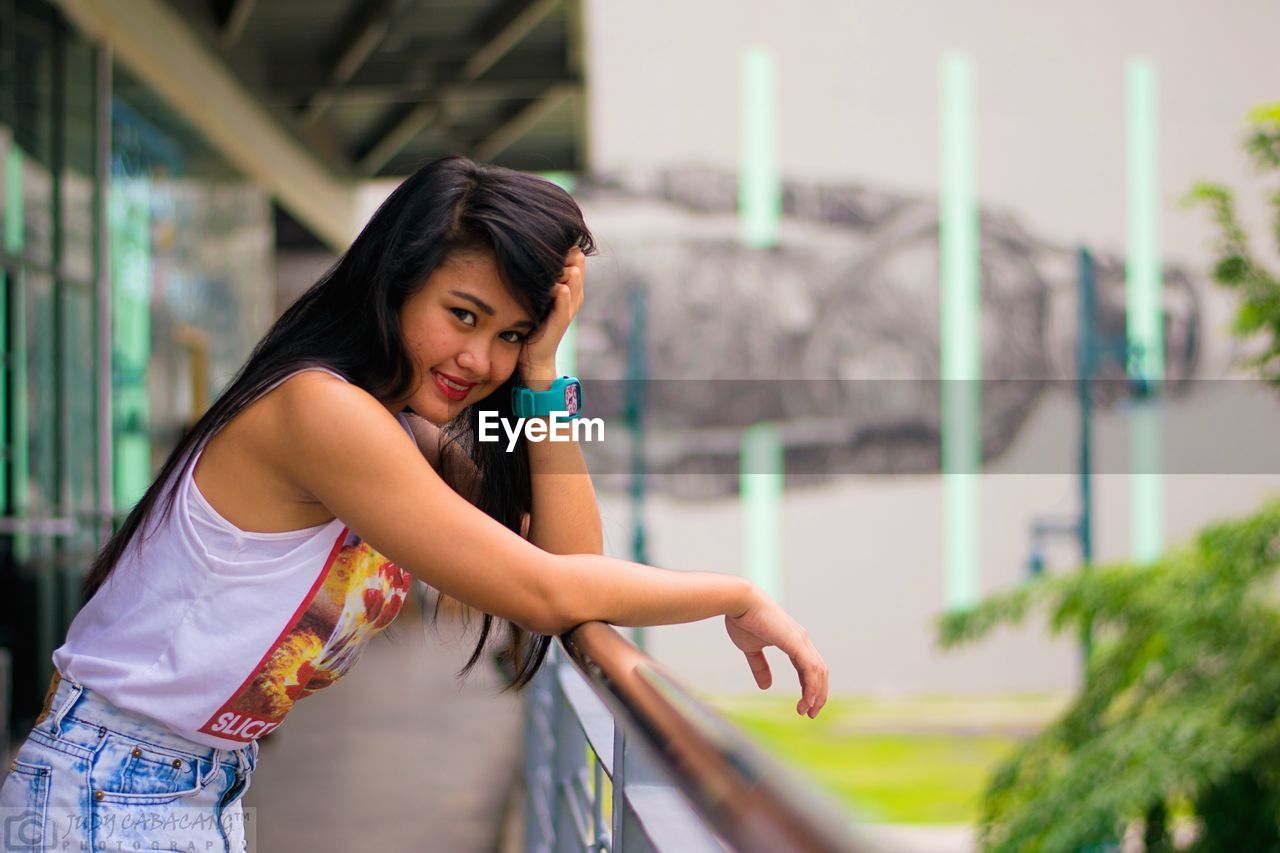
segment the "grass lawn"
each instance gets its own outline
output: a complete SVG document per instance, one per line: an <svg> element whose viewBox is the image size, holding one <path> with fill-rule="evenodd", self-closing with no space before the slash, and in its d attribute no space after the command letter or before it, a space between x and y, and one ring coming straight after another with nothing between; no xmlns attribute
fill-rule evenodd
<svg viewBox="0 0 1280 853"><path fill-rule="evenodd" d="M1025 734L1052 718L1064 700L1053 696L996 696L988 697L927 697L896 699L831 699L816 721L796 715L793 701L760 696L747 699L709 697L709 702L775 756L833 795L862 820L890 823L972 823L977 817L980 798L991 772Z"/></svg>

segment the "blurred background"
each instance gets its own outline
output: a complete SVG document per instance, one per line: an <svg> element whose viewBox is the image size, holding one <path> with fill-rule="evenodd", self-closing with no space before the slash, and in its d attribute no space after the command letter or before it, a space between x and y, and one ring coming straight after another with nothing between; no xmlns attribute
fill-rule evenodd
<svg viewBox="0 0 1280 853"><path fill-rule="evenodd" d="M1043 610L960 649L940 648L939 617L983 611L981 600L1114 562L1149 571L1211 524L1257 512L1280 488L1280 394L1246 358L1276 356L1264 316L1274 316L1275 173L1261 172L1278 118L1258 109L1278 100L1280 8L1273 3L927 2L617 2L575 0L0 0L0 356L0 621L6 726L21 737L36 714L93 548L139 496L174 443L222 388L278 313L323 273L394 185L426 160L453 153L547 175L575 194L599 243L565 368L583 378L588 411L605 418L605 439L586 448L599 487L609 552L666 566L744 573L772 592L806 626L831 667L833 704L816 723L795 719L787 661L775 658L776 686L761 696L716 621L646 630L638 641L676 676L838 801L890 849L972 849L988 774L1089 691L1093 612L1060 614L1064 630L1052 634ZM267 741L252 793L259 850L492 849L518 836L519 698L496 695L496 674L452 681L468 650L463 627L450 621L425 637L413 612L362 666ZM1169 771L1170 845L1210 837L1195 792L1226 777ZM1192 191L1204 181L1231 188L1231 211L1263 262L1223 238L1220 196ZM1153 825L1148 805L1125 801L1099 813L1131 814ZM1237 315L1250 297L1260 302L1251 326Z"/></svg>

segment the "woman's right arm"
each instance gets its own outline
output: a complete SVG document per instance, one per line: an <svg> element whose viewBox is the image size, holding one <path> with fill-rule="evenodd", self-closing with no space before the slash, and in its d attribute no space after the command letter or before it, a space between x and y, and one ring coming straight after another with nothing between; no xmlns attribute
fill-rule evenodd
<svg viewBox="0 0 1280 853"><path fill-rule="evenodd" d="M475 508L440 478L387 409L361 389L320 373L309 371L289 380L278 389L279 472L305 493L315 498L387 558L447 595L540 634L560 634L588 620L627 626L660 625L726 616L731 638L745 653L759 684L767 687L767 667L757 645L775 645L789 655L801 678L803 713L815 714L826 698L826 669L802 628L749 582L731 575L663 570L597 555L553 555L534 546Z"/></svg>

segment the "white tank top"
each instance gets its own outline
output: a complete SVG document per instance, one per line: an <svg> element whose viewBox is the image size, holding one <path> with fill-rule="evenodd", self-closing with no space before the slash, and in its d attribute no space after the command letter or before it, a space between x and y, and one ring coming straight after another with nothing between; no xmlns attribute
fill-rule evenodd
<svg viewBox="0 0 1280 853"><path fill-rule="evenodd" d="M65 643L52 654L57 669L119 707L152 718L191 741L218 748L239 748L277 727L296 701L332 683L350 669L369 640L388 626L402 607L412 578L351 533L339 519L307 529L278 533L244 532L218 514L201 493L192 476L194 464L178 468L179 482L172 511L164 515L159 501L146 527L145 547L139 552L136 534L105 583L74 618ZM407 420L398 416L412 440Z"/></svg>

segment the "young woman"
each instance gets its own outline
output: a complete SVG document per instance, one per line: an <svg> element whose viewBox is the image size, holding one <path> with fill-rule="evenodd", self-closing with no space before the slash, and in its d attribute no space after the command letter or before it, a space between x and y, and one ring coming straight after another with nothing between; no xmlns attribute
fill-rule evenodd
<svg viewBox="0 0 1280 853"><path fill-rule="evenodd" d="M594 247L578 207L562 189L532 176L449 157L423 167L392 193L338 263L273 325L233 382L171 454L156 480L94 562L86 586L91 596L53 657L57 673L36 726L18 753L0 794L10 842L31 849L244 849L240 802L257 759L257 739L280 724L295 701L335 681L399 611L413 577L486 614L470 668L481 656L494 616L508 622L519 687L533 677L553 636L592 619L625 626L659 625L721 616L762 689L772 681L762 648L775 645L788 655L800 677L799 713L815 717L827 699L827 669L802 628L753 585L735 576L658 569L605 557L594 492L578 446L571 442L477 441L480 412L513 419L513 391L530 399L564 389L554 372L556 347L583 300L585 257Z"/></svg>

